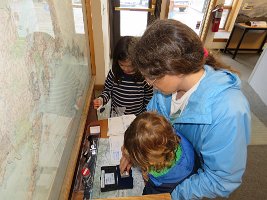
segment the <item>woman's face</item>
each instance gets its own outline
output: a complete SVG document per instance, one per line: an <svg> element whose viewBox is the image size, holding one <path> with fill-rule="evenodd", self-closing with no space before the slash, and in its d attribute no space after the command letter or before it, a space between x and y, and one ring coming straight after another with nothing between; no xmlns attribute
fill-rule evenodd
<svg viewBox="0 0 267 200"><path fill-rule="evenodd" d="M169 95L174 93L180 90L183 90L183 84L182 86L183 78L185 76L181 75L165 75L165 76L159 79L149 80L151 79L146 78L146 82L147 81L149 85L153 85L153 87L161 92L166 95Z"/></svg>
<svg viewBox="0 0 267 200"><path fill-rule="evenodd" d="M134 74L135 72L135 70L133 66L132 65L131 61L127 59L128 60L122 61L118 60L120 61L118 61L119 65L124 73L127 74Z"/></svg>

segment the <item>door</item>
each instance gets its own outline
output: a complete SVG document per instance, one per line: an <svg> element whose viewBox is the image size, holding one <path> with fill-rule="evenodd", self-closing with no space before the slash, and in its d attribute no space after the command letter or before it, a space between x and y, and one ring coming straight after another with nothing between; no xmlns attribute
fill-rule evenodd
<svg viewBox="0 0 267 200"><path fill-rule="evenodd" d="M144 32L147 26L156 19L159 18L161 5L161 0L110 0L110 24L111 52L114 46L117 42L122 36L141 36Z"/></svg>
<svg viewBox="0 0 267 200"><path fill-rule="evenodd" d="M169 7L168 18L170 19L174 19L180 21L188 26L192 29L200 36L202 27L203 27L204 22L206 13L210 2L210 0L169 0Z"/></svg>

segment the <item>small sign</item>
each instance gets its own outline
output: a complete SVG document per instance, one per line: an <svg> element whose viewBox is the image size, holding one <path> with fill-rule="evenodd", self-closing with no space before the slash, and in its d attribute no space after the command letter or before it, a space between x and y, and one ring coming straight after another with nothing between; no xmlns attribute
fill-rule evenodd
<svg viewBox="0 0 267 200"><path fill-rule="evenodd" d="M100 134L100 126L91 126L90 129L90 135L95 135Z"/></svg>

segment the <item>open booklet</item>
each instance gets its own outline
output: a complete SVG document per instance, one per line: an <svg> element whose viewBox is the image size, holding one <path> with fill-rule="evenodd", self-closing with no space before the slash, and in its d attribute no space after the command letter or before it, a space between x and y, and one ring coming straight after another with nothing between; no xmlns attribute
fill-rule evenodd
<svg viewBox="0 0 267 200"><path fill-rule="evenodd" d="M112 164L114 164L118 165L120 161L121 155L122 157L121 147L123 146L124 138L124 133L127 129L136 116L132 114L133 115L123 115L119 117L115 117L111 118L108 119L108 131L107 135L109 136L110 154L110 156Z"/></svg>

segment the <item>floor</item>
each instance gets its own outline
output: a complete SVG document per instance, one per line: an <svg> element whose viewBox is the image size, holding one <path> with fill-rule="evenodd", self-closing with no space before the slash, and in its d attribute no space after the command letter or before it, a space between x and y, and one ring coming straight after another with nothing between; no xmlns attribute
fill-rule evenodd
<svg viewBox="0 0 267 200"><path fill-rule="evenodd" d="M236 58L232 60L232 56L229 54L223 54L222 52L221 57L222 61L227 64L238 70L241 74L240 73L240 77L242 81L242 90L245 95L247 98L250 104L251 110L252 123L251 138L251 145L260 145L267 144L267 105L264 104L259 97L250 86L248 83L248 79L254 68L260 55L255 53L241 53L237 54Z"/></svg>
<svg viewBox="0 0 267 200"><path fill-rule="evenodd" d="M237 54L237 57L233 60L230 54L221 53L221 60L225 63L231 66L236 69L240 72L240 77L242 81L243 92L247 97L251 107L252 112L251 113L252 120L251 141L251 145L260 145L267 144L267 105L265 105L254 91L249 85L247 81L248 81L250 75L253 69L256 64L260 54ZM109 117L110 103L105 106L105 109L101 114L98 110L98 119L105 119ZM101 91L96 91L96 96L100 96L99 95Z"/></svg>

